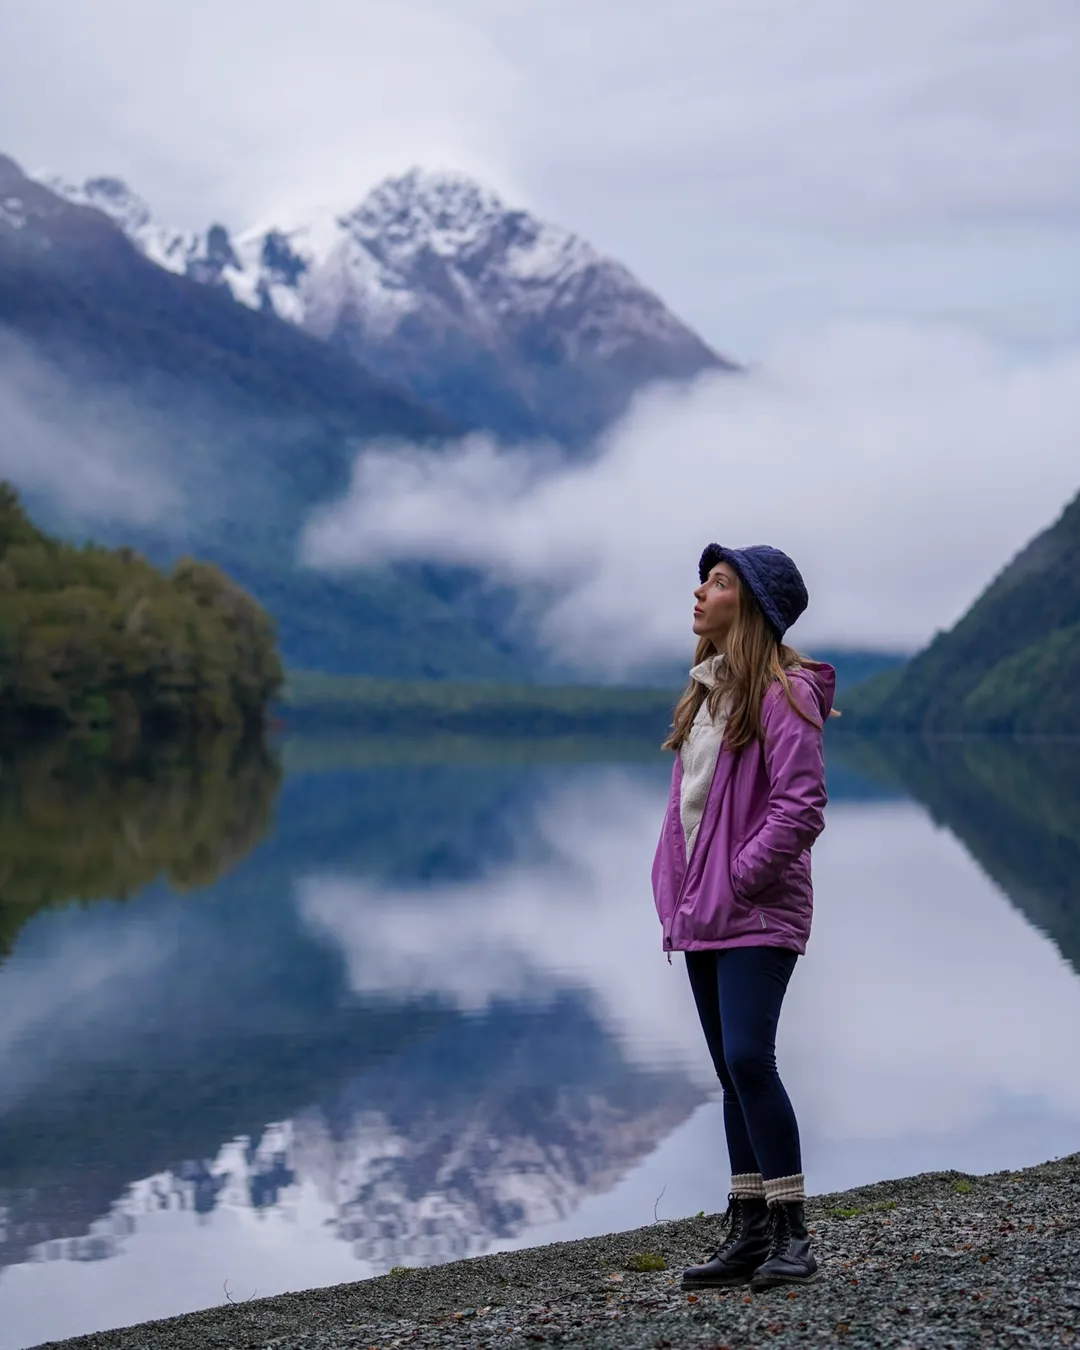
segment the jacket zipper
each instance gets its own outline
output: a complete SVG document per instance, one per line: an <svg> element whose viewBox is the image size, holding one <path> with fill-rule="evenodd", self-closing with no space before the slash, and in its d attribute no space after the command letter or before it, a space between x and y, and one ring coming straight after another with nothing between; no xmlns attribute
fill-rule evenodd
<svg viewBox="0 0 1080 1350"><path fill-rule="evenodd" d="M669 924L665 933L665 947L667 951L668 963L671 964L672 941L671 934L683 897L689 877L692 863L696 854L701 833L701 825L704 820L704 809L691 849L686 857L685 865L679 891ZM676 833L680 845L685 853L685 835L682 828L681 817L676 812L677 826ZM710 795L712 790L712 785L710 785Z"/></svg>

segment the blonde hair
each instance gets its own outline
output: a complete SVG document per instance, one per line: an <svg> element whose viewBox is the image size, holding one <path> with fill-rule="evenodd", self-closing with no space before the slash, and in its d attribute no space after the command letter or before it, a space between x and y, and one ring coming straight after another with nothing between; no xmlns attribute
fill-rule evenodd
<svg viewBox="0 0 1080 1350"><path fill-rule="evenodd" d="M725 749L737 752L753 742L763 740L762 703L771 685L778 681L791 707L806 721L820 728L821 723L807 713L794 698L788 673L811 663L794 649L778 640L759 606L738 579L738 602L735 619L727 639L724 662L715 686L711 690L692 679L674 709L672 730L661 748L676 751L682 746L703 703L708 699L710 716L715 718L726 701L727 715L723 743ZM718 652L711 639L702 636L697 643L695 665Z"/></svg>

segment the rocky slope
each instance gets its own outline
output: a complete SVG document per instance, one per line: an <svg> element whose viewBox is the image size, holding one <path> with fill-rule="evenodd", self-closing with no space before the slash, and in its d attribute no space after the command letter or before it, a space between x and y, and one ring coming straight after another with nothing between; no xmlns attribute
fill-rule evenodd
<svg viewBox="0 0 1080 1350"><path fill-rule="evenodd" d="M57 1343L67 1350L199 1350L208 1345L273 1345L283 1350L344 1350L357 1345L409 1345L421 1350L524 1350L537 1344L571 1344L597 1350L703 1350L844 1345L882 1350L949 1350L961 1346L1075 1346L1080 1299L1075 1267L1080 1254L1080 1154L1021 1170L972 1177L956 1172L929 1173L815 1198L808 1205L808 1222L820 1258L823 1277L813 1285L752 1296L742 1288L689 1295L678 1291L679 1270L713 1247L720 1231L716 1216L682 1219L625 1232L244 1303Z"/></svg>

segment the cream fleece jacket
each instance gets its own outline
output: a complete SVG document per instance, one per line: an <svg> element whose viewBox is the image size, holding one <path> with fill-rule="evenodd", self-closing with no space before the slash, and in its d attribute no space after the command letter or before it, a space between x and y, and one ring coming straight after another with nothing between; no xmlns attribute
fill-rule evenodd
<svg viewBox="0 0 1080 1350"><path fill-rule="evenodd" d="M691 855L713 778L727 719L726 709L722 706L715 719L710 716L707 699L698 711L687 737L680 748L682 775L680 798L680 814L686 845L687 860ZM690 669L690 678L710 690L715 686L725 658L722 654L717 654Z"/></svg>

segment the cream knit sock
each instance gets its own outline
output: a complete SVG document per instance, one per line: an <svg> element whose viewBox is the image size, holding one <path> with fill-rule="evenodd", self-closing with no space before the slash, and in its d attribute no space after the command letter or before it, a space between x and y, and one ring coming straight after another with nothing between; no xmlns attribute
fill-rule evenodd
<svg viewBox="0 0 1080 1350"><path fill-rule="evenodd" d="M768 1203L772 1205L781 1203L800 1202L805 1201L805 1191L804 1174L800 1173L778 1178L771 1178L764 1181L763 1186Z"/></svg>
<svg viewBox="0 0 1080 1350"><path fill-rule="evenodd" d="M731 1193L735 1198L744 1199L764 1199L767 1193L760 1173L747 1173L745 1174L733 1174L731 1178Z"/></svg>

